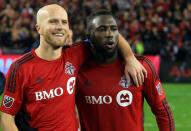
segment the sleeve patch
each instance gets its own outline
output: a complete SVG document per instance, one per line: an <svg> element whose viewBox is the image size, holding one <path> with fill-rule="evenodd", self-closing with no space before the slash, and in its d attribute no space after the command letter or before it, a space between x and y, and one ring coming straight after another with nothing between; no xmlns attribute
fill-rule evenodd
<svg viewBox="0 0 191 131"><path fill-rule="evenodd" d="M156 87L157 91L160 97L160 95L163 95L163 91L162 86L160 82L157 82Z"/></svg>
<svg viewBox="0 0 191 131"><path fill-rule="evenodd" d="M5 107L6 108L11 108L14 102L14 98L13 98L9 96L5 95L3 100L3 104Z"/></svg>

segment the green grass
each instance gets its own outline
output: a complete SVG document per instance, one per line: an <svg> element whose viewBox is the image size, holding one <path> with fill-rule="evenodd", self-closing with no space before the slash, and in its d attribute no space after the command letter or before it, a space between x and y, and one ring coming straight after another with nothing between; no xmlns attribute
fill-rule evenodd
<svg viewBox="0 0 191 131"><path fill-rule="evenodd" d="M191 92L191 84L163 84L164 89L166 93L167 99L173 113L175 124L176 131L191 131ZM158 130L155 119L150 110L150 108L145 101L145 131L158 131ZM2 131L1 128L0 131Z"/></svg>
<svg viewBox="0 0 191 131"><path fill-rule="evenodd" d="M164 89L166 93L167 99L173 113L175 124L176 131L191 131L191 92L191 84L163 84ZM156 123L155 118L152 114L150 110L150 108L146 102L145 103L145 131L158 131L158 129Z"/></svg>

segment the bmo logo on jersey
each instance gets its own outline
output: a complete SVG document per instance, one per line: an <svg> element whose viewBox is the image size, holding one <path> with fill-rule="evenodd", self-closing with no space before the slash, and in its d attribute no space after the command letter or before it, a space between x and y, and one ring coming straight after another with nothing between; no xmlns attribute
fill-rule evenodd
<svg viewBox="0 0 191 131"><path fill-rule="evenodd" d="M116 100L119 105L123 107L125 107L131 104L133 99L133 96L131 92L127 90L123 90L119 92L118 93L116 97Z"/></svg>
<svg viewBox="0 0 191 131"><path fill-rule="evenodd" d="M48 99L56 97L63 95L63 91L64 92L62 87L58 87L54 89L50 89L50 91L43 91L35 92L36 100L37 101L44 99Z"/></svg>
<svg viewBox="0 0 191 131"><path fill-rule="evenodd" d="M119 92L118 92L116 96L116 101L118 104L119 105L123 107L129 106L132 102L133 98L133 96L131 92L127 90L123 90ZM85 96L85 102L88 104L110 104L114 101L113 100L112 96L108 95L103 95L105 96Z"/></svg>
<svg viewBox="0 0 191 131"><path fill-rule="evenodd" d="M59 86L61 87L54 88L56 89L50 89L49 91L43 90L45 91L41 91L35 92L36 101L42 100L45 99L50 99L56 97L62 96L64 94L64 90L63 87ZM73 94L75 85L76 79L75 77L72 77L68 79L66 86L67 88L66 87L67 92L69 95Z"/></svg>
<svg viewBox="0 0 191 131"><path fill-rule="evenodd" d="M104 95L106 96L85 96L85 100L87 104L108 104L112 103L112 97L108 95Z"/></svg>

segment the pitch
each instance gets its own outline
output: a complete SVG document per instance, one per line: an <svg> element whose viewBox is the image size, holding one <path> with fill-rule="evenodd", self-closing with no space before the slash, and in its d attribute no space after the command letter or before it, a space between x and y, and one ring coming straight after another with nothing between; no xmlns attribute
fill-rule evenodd
<svg viewBox="0 0 191 131"><path fill-rule="evenodd" d="M173 113L175 124L176 131L191 131L191 92L191 84L163 84L164 89L166 93L167 99ZM145 100L144 113L145 111L145 124L144 122L145 127L145 131L158 131L157 125L155 121L155 117L152 114L150 108L146 102Z"/></svg>

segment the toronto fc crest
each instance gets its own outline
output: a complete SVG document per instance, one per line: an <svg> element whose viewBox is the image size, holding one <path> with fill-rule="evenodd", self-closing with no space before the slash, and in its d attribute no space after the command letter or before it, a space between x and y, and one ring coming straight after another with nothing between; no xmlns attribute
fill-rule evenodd
<svg viewBox="0 0 191 131"><path fill-rule="evenodd" d="M127 87L131 86L131 81L126 79L125 76L122 76L120 81L119 84L121 86L124 88L129 88Z"/></svg>
<svg viewBox="0 0 191 131"><path fill-rule="evenodd" d="M65 73L69 75L73 75L75 70L75 68L70 62L66 62L65 65Z"/></svg>

